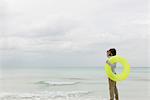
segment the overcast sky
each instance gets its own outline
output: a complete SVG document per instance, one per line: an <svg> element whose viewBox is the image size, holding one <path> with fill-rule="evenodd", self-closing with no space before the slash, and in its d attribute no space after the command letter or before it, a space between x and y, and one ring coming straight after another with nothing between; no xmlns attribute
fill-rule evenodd
<svg viewBox="0 0 150 100"><path fill-rule="evenodd" d="M148 19L148 0L0 0L0 49L1 67L44 67L67 66L104 66L106 59L106 50L113 47L117 49L117 53L122 56L128 59L132 67L148 67L148 25L150 22Z"/></svg>

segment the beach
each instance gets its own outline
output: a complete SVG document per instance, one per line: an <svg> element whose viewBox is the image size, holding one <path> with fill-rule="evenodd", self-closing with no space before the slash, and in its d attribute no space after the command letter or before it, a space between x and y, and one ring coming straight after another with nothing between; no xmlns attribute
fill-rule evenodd
<svg viewBox="0 0 150 100"><path fill-rule="evenodd" d="M8 68L10 69L5 68L1 68L0 87L1 85L0 94L0 100L109 100L108 81L106 74L103 67L60 67L46 68L42 67L44 68ZM131 72L130 76L127 80L120 82L117 83L117 84L119 91L119 96L120 100L149 100L150 97L149 93L150 93L149 89L150 79L149 74L150 72L150 68L142 67L138 67L136 68L131 68Z"/></svg>
<svg viewBox="0 0 150 100"><path fill-rule="evenodd" d="M150 100L150 46L149 48L150 41L149 26L150 22L149 15L149 9L148 0L0 0L0 100L110 100L108 77L106 74L104 67L108 64L108 68L112 70L113 73L117 72L117 74L122 72L122 68L128 69L123 71L125 74L120 75L124 80L129 71L128 66L131 66L131 71L129 76L125 81L117 82L117 86L119 94L119 100ZM110 81L110 86L114 87L115 82ZM108 74L113 76L112 73Z"/></svg>

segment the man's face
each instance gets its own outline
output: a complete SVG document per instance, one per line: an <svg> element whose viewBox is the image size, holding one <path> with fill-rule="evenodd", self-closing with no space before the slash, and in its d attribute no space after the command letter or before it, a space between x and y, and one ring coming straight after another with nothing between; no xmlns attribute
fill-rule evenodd
<svg viewBox="0 0 150 100"><path fill-rule="evenodd" d="M108 49L107 53L107 57L110 57L111 53Z"/></svg>

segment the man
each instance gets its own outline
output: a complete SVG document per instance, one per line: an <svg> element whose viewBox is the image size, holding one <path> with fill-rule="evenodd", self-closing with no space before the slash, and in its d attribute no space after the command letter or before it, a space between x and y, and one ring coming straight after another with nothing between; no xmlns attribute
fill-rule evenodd
<svg viewBox="0 0 150 100"><path fill-rule="evenodd" d="M118 91L116 84L116 81L114 81L109 78L108 77L109 86L110 100L114 100L114 96L115 96L115 99L118 100L119 100ZM109 58L116 55L116 49L114 48L112 48L108 50L107 53L107 57ZM115 72L116 66L116 62L115 64L111 64L107 59L106 63L110 65L108 66L111 66L112 71L115 75L117 73Z"/></svg>

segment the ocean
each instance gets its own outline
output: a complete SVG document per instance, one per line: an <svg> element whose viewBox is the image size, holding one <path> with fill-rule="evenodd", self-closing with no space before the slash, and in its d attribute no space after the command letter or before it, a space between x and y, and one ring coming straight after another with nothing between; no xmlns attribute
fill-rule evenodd
<svg viewBox="0 0 150 100"><path fill-rule="evenodd" d="M1 68L0 81L0 100L108 100L109 96L108 85L108 81L107 76L105 72L104 67L75 67L69 66L71 67L51 67L47 68L43 67L39 68L33 68L29 67L25 68ZM121 97L124 98L127 96L130 98L125 100L135 100L133 99L135 95L135 94L131 92L131 90L140 91L144 92L140 95L138 95L138 100L143 97L144 93L146 96L143 98L148 98L149 96L148 94L149 90L145 87L148 87L148 84L150 80L149 74L150 72L150 68L144 67L133 67L135 68L131 68L131 72L130 77L126 80L122 82L118 83L119 89L121 93ZM143 87L145 88L140 88L141 85L145 86ZM148 100L146 99L140 99L143 100ZM120 69L118 72L122 71ZM137 85L137 88L134 86ZM124 92L129 92L127 93Z"/></svg>

